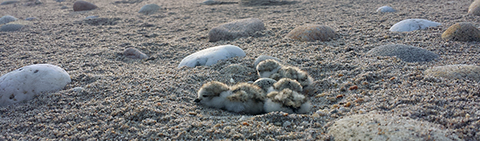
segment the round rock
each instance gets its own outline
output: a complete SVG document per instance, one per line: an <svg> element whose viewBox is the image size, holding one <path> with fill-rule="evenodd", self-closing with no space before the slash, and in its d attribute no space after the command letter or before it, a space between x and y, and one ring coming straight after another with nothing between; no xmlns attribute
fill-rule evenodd
<svg viewBox="0 0 480 141"><path fill-rule="evenodd" d="M425 74L428 75L436 77L441 77L449 79L460 79L467 80L480 81L480 66L461 64L458 64L454 65L438 66L425 70Z"/></svg>
<svg viewBox="0 0 480 141"><path fill-rule="evenodd" d="M439 57L438 56L438 55L422 48L411 46L400 44L391 44L389 45L385 45L379 46L367 52L367 54L369 54L375 56L395 56L406 62L416 62L431 61Z"/></svg>
<svg viewBox="0 0 480 141"><path fill-rule="evenodd" d="M480 0L474 0L471 4L468 9L468 14L471 14L479 16L480 14Z"/></svg>
<svg viewBox="0 0 480 141"><path fill-rule="evenodd" d="M0 24L3 24L8 23L14 21L16 21L18 19L14 17L9 15L7 15L0 18Z"/></svg>
<svg viewBox="0 0 480 141"><path fill-rule="evenodd" d="M124 53L123 53L126 57L134 59L144 59L148 58L148 56L137 49L133 48L128 48L126 49L125 49Z"/></svg>
<svg viewBox="0 0 480 141"><path fill-rule="evenodd" d="M401 117L394 116L390 116L368 113L370 114L357 115L353 115L345 117L337 121L328 129L328 133L332 135L336 140L359 140L363 141L372 140L378 141L379 140L385 141L386 140L440 140L445 141L456 140L460 140L458 136L448 130L444 130L440 125L428 122L414 120Z"/></svg>
<svg viewBox="0 0 480 141"><path fill-rule="evenodd" d="M443 33L441 37L445 40L458 41L480 41L480 30L474 26L470 23L466 22L461 22L463 23L458 23L451 26Z"/></svg>
<svg viewBox="0 0 480 141"><path fill-rule="evenodd" d="M321 25L306 25L304 26L296 27L296 28L289 32L286 36L288 38L289 38L302 41L318 41L316 40L324 41L328 41L332 39L335 39L337 34L336 33L332 28L327 26Z"/></svg>
<svg viewBox="0 0 480 141"><path fill-rule="evenodd" d="M255 18L247 18L249 19L244 19L235 21L228 23L222 24L216 27L212 28L209 32L209 42L213 42L221 40L230 40L235 39L241 37L245 37L250 36L257 31L265 30L266 29L263 22L259 19Z"/></svg>
<svg viewBox="0 0 480 141"><path fill-rule="evenodd" d="M178 68L185 66L189 67L204 66L209 66L214 64L218 62L217 61L226 59L234 57L245 57L246 53L240 48L236 46L230 45L223 45L221 46L211 47L194 53L186 57L182 60L178 66Z"/></svg>
<svg viewBox="0 0 480 141"><path fill-rule="evenodd" d="M92 10L98 8L97 6L89 2L83 1L76 1L73 5L73 10L76 11L81 11Z"/></svg>
<svg viewBox="0 0 480 141"><path fill-rule="evenodd" d="M21 1L13 0L9 0L5 1L4 0L1 4L0 2L0 5L6 5L11 4L18 3Z"/></svg>
<svg viewBox="0 0 480 141"><path fill-rule="evenodd" d="M17 31L23 28L24 26L23 24L9 23L10 24L6 24L0 27L0 31L5 32L13 31Z"/></svg>
<svg viewBox="0 0 480 141"><path fill-rule="evenodd" d="M145 5L137 12L148 15L151 14L155 13L156 12L160 9L160 8L161 7L156 4L149 4Z"/></svg>
<svg viewBox="0 0 480 141"><path fill-rule="evenodd" d="M68 74L65 70L57 66L49 64L37 64L33 65L26 66L8 73L0 77L0 106L3 106L21 102L33 99L35 95L41 94L47 92L54 92L63 89L65 85L71 82L70 76Z"/></svg>
<svg viewBox="0 0 480 141"><path fill-rule="evenodd" d="M379 7L376 11L376 12L380 12L384 13L389 12L396 12L396 10L389 6L381 6L383 7Z"/></svg>
<svg viewBox="0 0 480 141"><path fill-rule="evenodd" d="M407 32L417 30L425 29L429 27L435 27L441 25L441 23L431 21L424 19L405 19L407 20L403 20L393 25L389 30L393 32Z"/></svg>

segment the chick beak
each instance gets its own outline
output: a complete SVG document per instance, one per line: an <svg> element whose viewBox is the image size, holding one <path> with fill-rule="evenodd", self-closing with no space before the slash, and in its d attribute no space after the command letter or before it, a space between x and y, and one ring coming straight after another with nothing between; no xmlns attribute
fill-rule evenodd
<svg viewBox="0 0 480 141"><path fill-rule="evenodd" d="M197 98L193 101L197 103L201 101L201 100Z"/></svg>

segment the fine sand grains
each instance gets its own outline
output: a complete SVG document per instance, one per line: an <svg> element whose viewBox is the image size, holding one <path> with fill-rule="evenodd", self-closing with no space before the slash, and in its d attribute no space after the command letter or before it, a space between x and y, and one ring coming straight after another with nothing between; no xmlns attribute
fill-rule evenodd
<svg viewBox="0 0 480 141"><path fill-rule="evenodd" d="M451 25L463 22L480 23L480 17L467 13L471 0L378 1L366 0L299 0L289 3L243 6L236 0L221 0L233 4L205 5L201 4L204 0L103 0L94 2L98 9L73 12L73 1L47 1L37 6L23 6L24 0L14 4L0 5L0 16L10 15L22 20L29 17L36 17L32 24L14 32L0 32L0 71L2 75L21 67L34 64L50 64L60 66L71 76L71 82L63 90L39 96L28 102L0 108L0 138L7 140L185 140L237 139L242 140L256 139L277 140L316 140L335 139L328 131L332 124L346 117L373 112L386 118L397 117L434 124L449 134L454 134L464 140L475 140L480 138L479 85L477 80L448 78L427 75L426 70L437 67L457 64L480 65L479 53L479 43L474 41L461 42L441 39L441 35ZM304 114L290 114L279 112L256 115L241 114L202 106L193 102L199 88L206 82L215 80L229 85L244 82L253 82L258 79L254 65L255 59L261 55L276 57L285 65L298 67L314 77L313 90L306 95L313 106L311 112ZM241 37L230 40L208 41L208 30L221 24L245 18L258 18L265 24L265 30L255 32L255 36ZM235 57L220 61L210 66L183 67L177 68L182 59L195 52L208 48L228 44L237 46L245 52L245 57ZM366 53L376 47L390 44L401 44L421 48L437 54L438 58L428 62L407 62L393 56L371 56ZM338 36L335 40L306 42L285 38L291 30L304 25L324 25L333 28ZM439 26L407 32L390 32L389 28L396 23L405 19L428 19L443 24ZM148 59L131 59L122 54L126 48L135 48L148 55ZM149 15L138 13L142 6L153 3L161 7L159 11ZM397 9L392 13L377 13L376 8L387 5ZM93 15L99 18L85 20L85 17ZM243 69L237 72L233 69Z"/></svg>

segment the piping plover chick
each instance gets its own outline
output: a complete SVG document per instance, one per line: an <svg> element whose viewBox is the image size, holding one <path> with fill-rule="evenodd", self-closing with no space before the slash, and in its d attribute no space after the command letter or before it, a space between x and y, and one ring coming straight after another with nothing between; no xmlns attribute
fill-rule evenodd
<svg viewBox="0 0 480 141"><path fill-rule="evenodd" d="M302 92L303 90L303 89L301 85L298 81L288 78L281 78L280 80L273 85L274 90L279 91L281 91L285 89L289 89L294 91L297 92ZM270 90L269 94L271 92Z"/></svg>
<svg viewBox="0 0 480 141"><path fill-rule="evenodd" d="M273 79L269 78L260 78L256 80L253 84L254 85L256 85L263 89L265 93L269 93L270 92L269 89L273 89L273 86L277 81Z"/></svg>
<svg viewBox="0 0 480 141"><path fill-rule="evenodd" d="M199 103L208 107L211 107L220 109L224 109L225 107L226 97L232 95L232 92L231 92L229 87L225 84L217 81L213 81L207 83L202 86L198 92L198 97L193 101Z"/></svg>
<svg viewBox="0 0 480 141"><path fill-rule="evenodd" d="M259 114L263 112L264 111L263 109L264 103L266 96L265 92L259 87L256 85L245 83L241 83L236 85L231 88L232 95L226 97L227 101L225 103L225 107L228 111L237 112L241 112L249 114Z"/></svg>
<svg viewBox="0 0 480 141"><path fill-rule="evenodd" d="M288 78L293 79L297 81L301 84L303 88L307 87L313 84L313 78L306 72L296 67L295 67L287 66L289 67L284 67L279 70L279 72L282 78Z"/></svg>
<svg viewBox="0 0 480 141"><path fill-rule="evenodd" d="M312 106L311 104L305 96L287 88L288 89L284 89L281 91L275 91L268 94L265 102L264 107L265 112L280 111L286 112L289 113L307 113L311 110Z"/></svg>
<svg viewBox="0 0 480 141"><path fill-rule="evenodd" d="M280 68L281 69L283 66L277 61L272 59L268 59L259 63L256 67L257 72L260 78L272 78L272 75L276 74Z"/></svg>

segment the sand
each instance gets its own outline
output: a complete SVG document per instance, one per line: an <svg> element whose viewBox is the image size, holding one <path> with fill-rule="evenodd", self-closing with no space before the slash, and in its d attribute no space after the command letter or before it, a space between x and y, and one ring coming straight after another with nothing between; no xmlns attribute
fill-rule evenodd
<svg viewBox="0 0 480 141"><path fill-rule="evenodd" d="M111 0L93 1L99 8L91 11L73 12L73 0L59 1L45 0L40 5L24 6L24 2L0 6L0 16L11 15L20 19L31 17L39 18L18 32L0 32L0 75L28 65L46 63L57 65L65 69L71 76L72 82L59 92L44 94L31 101L0 108L0 139L13 140L59 139L70 140L143 140L147 139L176 140L226 139L307 140L325 140L334 138L328 132L328 126L345 116L370 112L386 115L402 117L441 125L443 129L465 140L480 140L480 104L478 100L480 87L477 81L461 79L456 80L426 76L423 72L431 67L458 64L480 65L478 42L455 42L442 40L441 35L449 26L459 22L480 23L480 17L466 14L472 0L302 0L284 5L257 6L245 7L238 4L233 0L222 0L228 4L216 5L201 5L202 0ZM254 59L261 55L277 57L288 65L299 67L309 73L315 80L314 89L307 95L314 106L308 114L288 114L279 112L257 115L247 115L204 107L192 102L201 84L214 80L231 85L231 77L236 83L254 81L259 78L254 71L247 73L230 73L221 69L231 64L239 64L254 70ZM178 64L185 56L206 48L230 43L241 48L248 54L243 58L234 58L222 61L212 66L187 67L177 68ZM246 37L226 41L208 42L208 30L217 25L245 18L260 18L265 24L266 30L257 33L252 37ZM411 45L437 53L440 57L430 62L407 63L395 57L372 57L365 53L375 47L392 43ZM339 34L339 38L328 42L303 42L284 38L288 32L296 27L307 24L329 25ZM402 20L416 18L443 23L438 27L403 33L394 33L387 30L394 24ZM148 59L141 60L124 57L123 50L133 46L148 55ZM137 12L142 6L153 3L161 7L158 13L146 15ZM396 13L376 13L376 8L386 5L396 8ZM83 21L86 16L99 16L99 18Z"/></svg>

